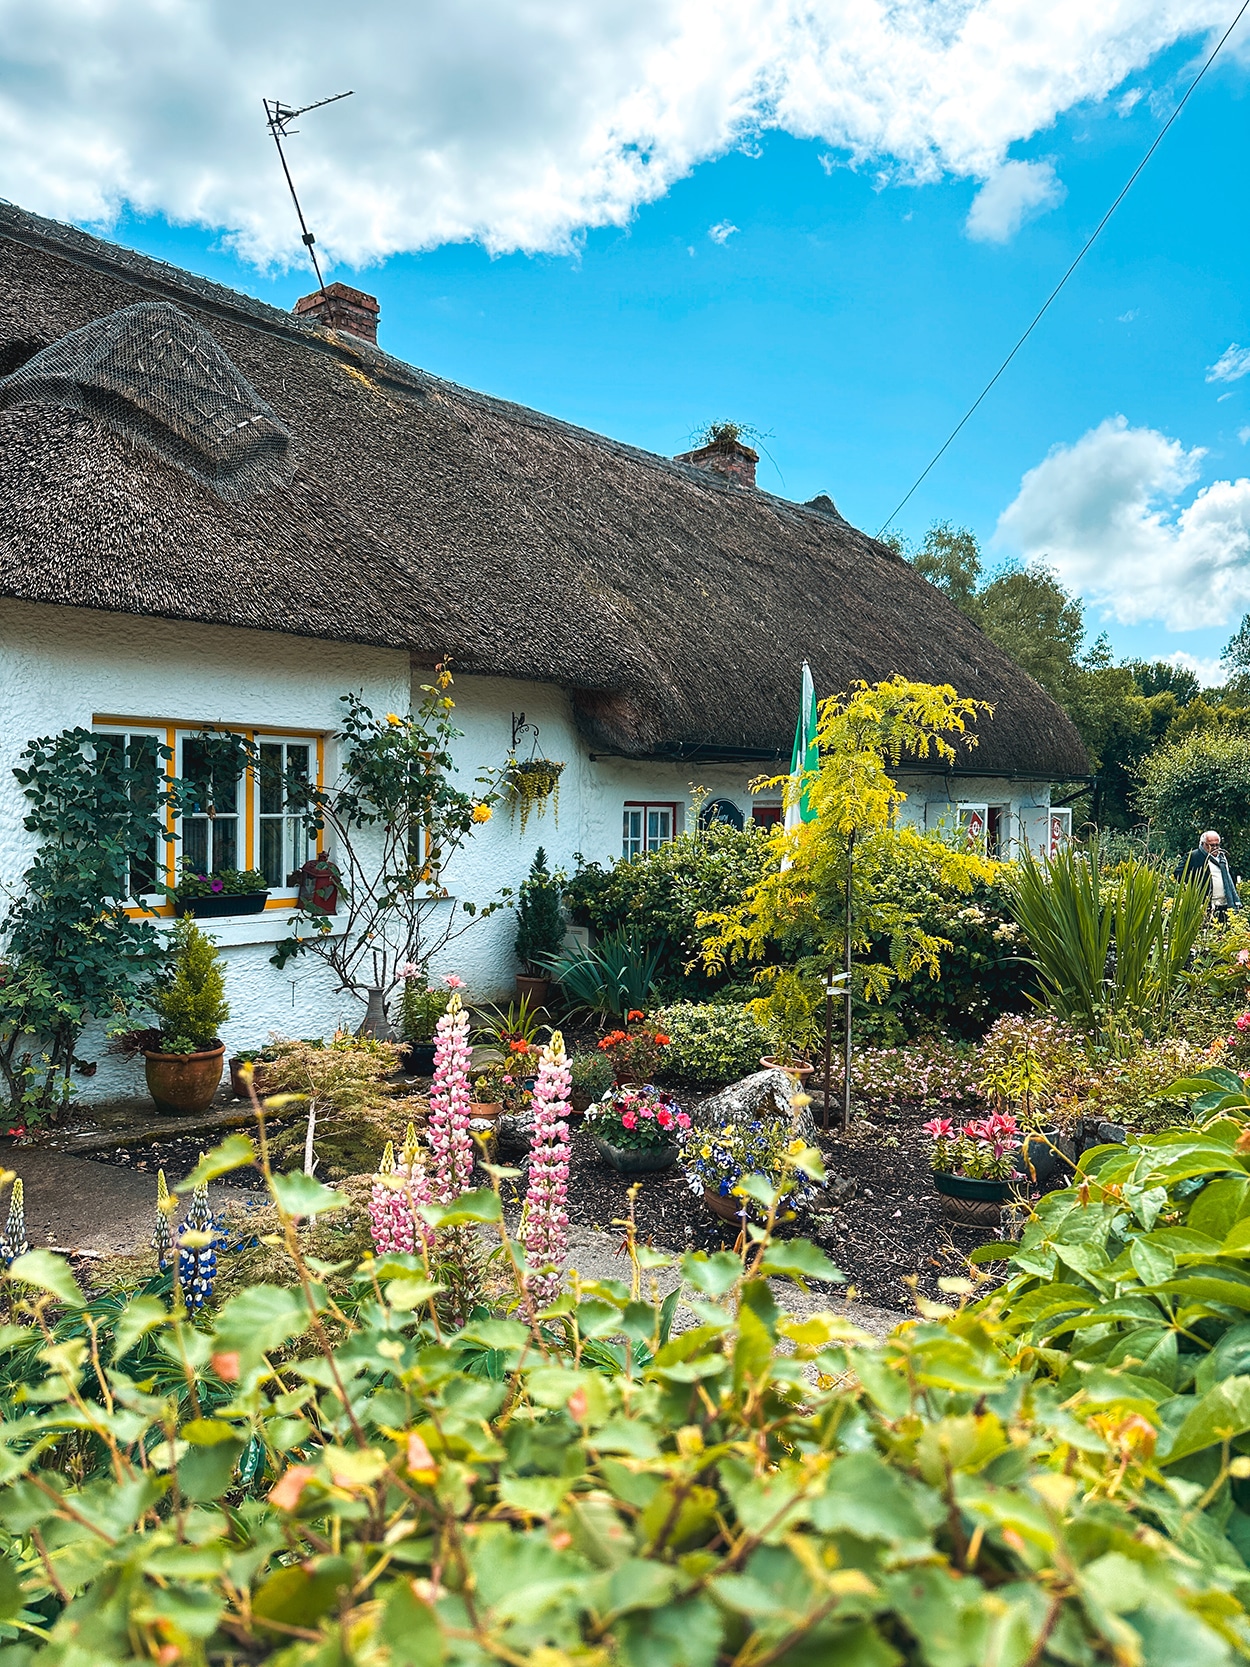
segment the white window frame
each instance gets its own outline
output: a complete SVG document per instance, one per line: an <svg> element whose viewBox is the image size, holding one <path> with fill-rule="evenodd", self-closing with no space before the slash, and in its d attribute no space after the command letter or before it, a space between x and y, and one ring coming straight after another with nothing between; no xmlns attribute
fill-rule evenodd
<svg viewBox="0 0 1250 1667"><path fill-rule="evenodd" d="M956 806L957 823L961 836L961 845L966 849L974 849L984 855L987 849L989 802L971 801L959 801ZM979 836L976 832L976 822L979 818L980 825Z"/></svg>
<svg viewBox="0 0 1250 1667"><path fill-rule="evenodd" d="M262 822L280 817L288 825L296 820L289 811L269 813L263 811L259 764L254 787L251 838L251 847L255 855L254 867L263 868L262 851ZM284 749L294 746L306 748L308 753L308 779L315 784L317 780L318 762L317 738L313 736L262 733L255 736L259 760L261 747L280 744ZM269 887L271 897L294 898L298 896L298 884L287 885L286 874L297 870L303 863L295 864L288 870L284 854L282 881ZM317 836L304 834L305 861L317 854ZM282 848L286 851L286 829ZM284 776L287 757L284 751Z"/></svg>
<svg viewBox="0 0 1250 1667"><path fill-rule="evenodd" d="M159 725L142 723L124 724L92 723L92 734L120 736L128 743L132 737L140 736L154 740L158 747L167 745L166 730ZM164 891L153 891L134 897L128 894L118 901L149 913L167 902ZM167 874L169 845L162 835L158 835L155 865L157 873L163 876ZM158 792L162 779L167 779L168 762L157 756L157 776Z"/></svg>
<svg viewBox="0 0 1250 1667"><path fill-rule="evenodd" d="M623 804L622 833L622 855L627 861L655 851L675 839L679 805L672 801L627 801ZM650 825L651 816L668 816L668 835L660 834L658 821L654 834ZM631 831L631 818L638 821L637 837Z"/></svg>
<svg viewBox="0 0 1250 1667"><path fill-rule="evenodd" d="M1060 845L1072 841L1072 807L1047 807L1047 830L1045 848L1045 854L1051 857L1057 854Z"/></svg>

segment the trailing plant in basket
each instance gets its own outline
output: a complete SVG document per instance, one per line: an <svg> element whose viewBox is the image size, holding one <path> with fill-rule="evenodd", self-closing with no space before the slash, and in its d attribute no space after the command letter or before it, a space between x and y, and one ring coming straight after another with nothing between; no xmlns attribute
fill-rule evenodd
<svg viewBox="0 0 1250 1667"><path fill-rule="evenodd" d="M621 1150L654 1150L675 1144L679 1136L691 1127L691 1119L664 1091L652 1085L615 1088L587 1110L584 1127L594 1136Z"/></svg>
<svg viewBox="0 0 1250 1667"><path fill-rule="evenodd" d="M547 801L552 800L554 818L558 826L559 780L565 766L564 762L535 757L527 760L510 759L504 770L504 784L514 810L520 813L520 830L523 834L532 814L544 814Z"/></svg>
<svg viewBox="0 0 1250 1667"><path fill-rule="evenodd" d="M189 864L185 866L174 894L178 902L198 898L218 896L244 896L266 891L269 887L262 870L256 869L242 870L226 868L203 874L195 873Z"/></svg>

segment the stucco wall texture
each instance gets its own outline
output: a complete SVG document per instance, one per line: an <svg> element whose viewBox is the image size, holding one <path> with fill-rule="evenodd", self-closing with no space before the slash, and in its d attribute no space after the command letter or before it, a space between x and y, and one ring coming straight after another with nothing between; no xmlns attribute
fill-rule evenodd
<svg viewBox="0 0 1250 1667"><path fill-rule="evenodd" d="M429 671L411 668L404 652L301 639L293 636L5 601L0 616L0 884L16 888L34 845L22 826L25 803L12 771L29 739L108 715L198 727L205 724L315 730L327 736L326 778L332 782L338 765L332 738L341 720L341 695L353 689L378 713L416 706ZM606 864L621 854L625 803L674 804L680 830L696 790L730 800L748 817L754 801L748 783L763 772L759 765L670 764L591 756L578 736L567 696L553 685L462 675L454 683L458 785L473 791L478 775L500 770L510 753L514 719L532 726L518 741L518 757L534 751L564 763L558 799L521 829L519 817L502 805L444 869L449 901L439 906L435 929L451 914L458 934L431 964L435 976L455 971L479 1000L507 1000L513 988L515 915L510 907L474 921L459 908L466 900L481 907L521 884L540 845L552 868L573 872L580 859ZM364 1011L355 998L335 989L332 974L312 956L291 961L281 972L269 963L275 941L286 935L286 911L205 924L225 955L231 1018L221 1033L230 1051L262 1045L271 1033L326 1037L340 1026L355 1027ZM908 780L904 820L931 827L953 813L953 799L1011 806L1011 833L1039 847L1045 837L1048 790L1044 784L1013 785L991 778L950 783L919 777ZM96 1076L79 1079L80 1097L87 1101L143 1092L142 1064L107 1055L98 1024L82 1039L80 1057L99 1062Z"/></svg>

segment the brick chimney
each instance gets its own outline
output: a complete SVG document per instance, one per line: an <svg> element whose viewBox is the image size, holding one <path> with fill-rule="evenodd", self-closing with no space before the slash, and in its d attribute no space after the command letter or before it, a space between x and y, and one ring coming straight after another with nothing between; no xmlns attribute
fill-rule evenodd
<svg viewBox="0 0 1250 1667"><path fill-rule="evenodd" d="M331 282L324 290L315 292L298 300L294 308L295 316L316 321L330 328L346 332L376 344L380 307L376 298L338 282Z"/></svg>
<svg viewBox="0 0 1250 1667"><path fill-rule="evenodd" d="M716 435L714 430L714 437L706 444L697 449L677 456L675 460L718 473L736 485L754 489L758 453L744 444L730 432Z"/></svg>

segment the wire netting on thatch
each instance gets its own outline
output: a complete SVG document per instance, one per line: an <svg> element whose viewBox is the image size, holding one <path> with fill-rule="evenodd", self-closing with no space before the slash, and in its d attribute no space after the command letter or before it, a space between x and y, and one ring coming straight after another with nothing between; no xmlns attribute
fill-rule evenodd
<svg viewBox="0 0 1250 1667"><path fill-rule="evenodd" d="M0 407L34 402L84 412L177 465L223 497L238 498L289 479L291 434L212 337L172 304L161 302L136 304L99 319L53 342L0 382Z"/></svg>

